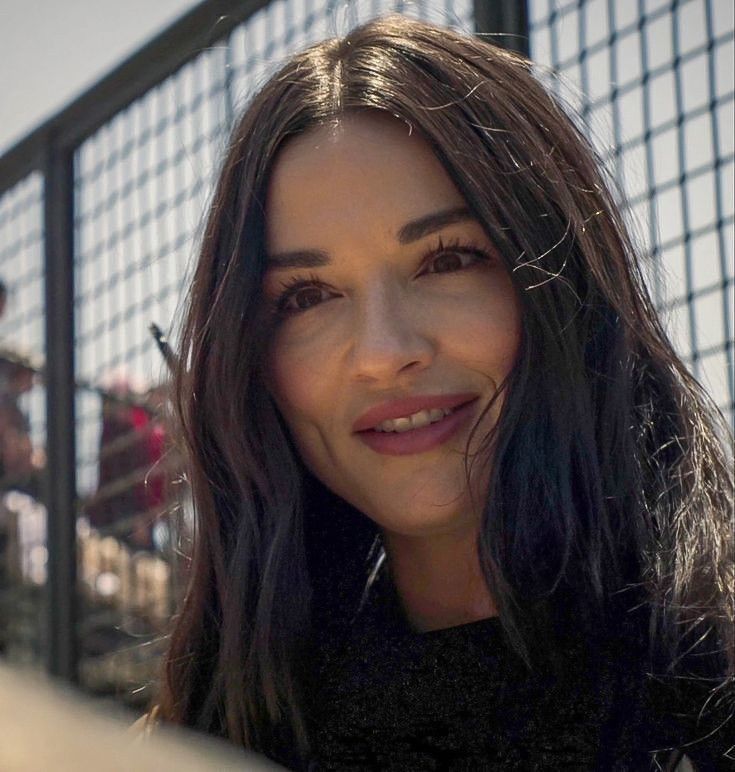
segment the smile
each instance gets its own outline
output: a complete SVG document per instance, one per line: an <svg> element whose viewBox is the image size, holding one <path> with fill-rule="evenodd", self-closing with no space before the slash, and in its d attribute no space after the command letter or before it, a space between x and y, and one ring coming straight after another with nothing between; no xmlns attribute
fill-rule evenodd
<svg viewBox="0 0 735 772"><path fill-rule="evenodd" d="M374 431L381 432L393 432L402 433L410 430L424 427L432 423L436 423L452 413L452 409L435 408L430 410L425 409L412 414L408 416L385 420L378 425L374 427Z"/></svg>
<svg viewBox="0 0 735 772"><path fill-rule="evenodd" d="M356 437L373 451L383 455L409 455L427 452L444 444L457 435L472 419L476 397L452 408L427 408L400 417L383 420L370 429L364 429L355 433Z"/></svg>

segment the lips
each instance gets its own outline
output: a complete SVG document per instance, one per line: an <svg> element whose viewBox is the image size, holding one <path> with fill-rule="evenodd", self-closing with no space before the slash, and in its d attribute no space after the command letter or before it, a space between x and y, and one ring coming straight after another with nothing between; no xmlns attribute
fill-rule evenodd
<svg viewBox="0 0 735 772"><path fill-rule="evenodd" d="M469 422L475 412L474 407L477 397L471 394L447 395L437 397L419 397L387 403L370 410L359 419L355 426L370 426L355 431L355 436L374 451L381 454L398 456L427 452L447 442ZM402 432L390 431L376 431L375 427L385 420L402 417L424 410L449 409L453 411L437 422Z"/></svg>
<svg viewBox="0 0 735 772"><path fill-rule="evenodd" d="M353 425L353 432L360 432L372 430L384 421L408 416L424 410L441 409L449 409L453 410L462 405L476 399L477 395L470 393L461 393L459 394L437 395L419 395L383 403L367 410Z"/></svg>

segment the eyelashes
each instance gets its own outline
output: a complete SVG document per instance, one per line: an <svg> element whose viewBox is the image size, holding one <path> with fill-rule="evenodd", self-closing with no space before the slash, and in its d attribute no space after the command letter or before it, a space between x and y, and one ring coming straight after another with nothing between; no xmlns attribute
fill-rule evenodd
<svg viewBox="0 0 735 772"><path fill-rule="evenodd" d="M302 312L322 302L329 293L327 286L311 273L306 277L294 277L281 283L281 291L274 303L276 311L280 314L290 314Z"/></svg>
<svg viewBox="0 0 735 772"><path fill-rule="evenodd" d="M489 252L476 244L458 239L445 244L440 238L437 245L424 256L416 276L439 276L460 272L482 264L489 264L493 259ZM305 275L292 277L280 282L280 291L273 301L274 310L278 316L291 316L301 314L340 294L321 280L314 273Z"/></svg>
<svg viewBox="0 0 735 772"><path fill-rule="evenodd" d="M426 269L424 273L449 273L471 267L478 262L489 263L491 259L490 253L475 244L456 240L444 245L440 237L437 246L426 255L422 264L425 269L432 267L442 269L430 271ZM453 263L451 258L459 258L459 264L455 259Z"/></svg>

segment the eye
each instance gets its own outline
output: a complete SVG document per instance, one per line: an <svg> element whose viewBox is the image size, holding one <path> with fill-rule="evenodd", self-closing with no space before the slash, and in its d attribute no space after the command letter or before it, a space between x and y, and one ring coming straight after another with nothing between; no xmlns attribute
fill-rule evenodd
<svg viewBox="0 0 735 772"><path fill-rule="evenodd" d="M490 259L487 253L475 246L451 245L445 247L441 245L431 253L425 263L424 273L432 274L456 272L472 266L479 262L486 262Z"/></svg>
<svg viewBox="0 0 735 772"><path fill-rule="evenodd" d="M284 290L276 300L276 306L278 311L285 314L298 313L308 310L324 302L334 295L329 290L319 283L313 280L297 279L289 283L283 283Z"/></svg>

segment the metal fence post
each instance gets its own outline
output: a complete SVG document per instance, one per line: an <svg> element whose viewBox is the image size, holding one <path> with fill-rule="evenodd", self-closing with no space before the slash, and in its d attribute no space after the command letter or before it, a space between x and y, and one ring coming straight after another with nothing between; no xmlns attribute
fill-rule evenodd
<svg viewBox="0 0 735 772"><path fill-rule="evenodd" d="M530 56L529 39L528 8L527 0L474 0L475 31L479 33L489 33L498 35L497 44L526 56Z"/></svg>
<svg viewBox="0 0 735 772"><path fill-rule="evenodd" d="M47 453L46 493L48 566L46 603L47 667L50 674L72 681L77 681L76 610L76 473L75 440L73 231L74 190L73 151L57 145L52 137L47 148L44 196L45 257Z"/></svg>

